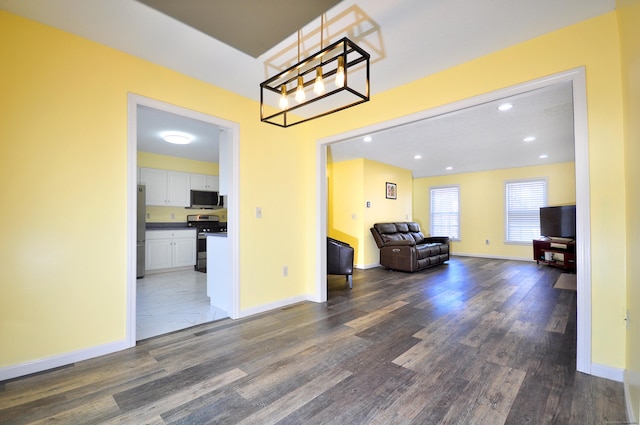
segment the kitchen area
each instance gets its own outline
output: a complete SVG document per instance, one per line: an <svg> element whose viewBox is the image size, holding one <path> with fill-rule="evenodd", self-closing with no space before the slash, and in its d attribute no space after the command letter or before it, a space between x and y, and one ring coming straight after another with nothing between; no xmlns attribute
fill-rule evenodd
<svg viewBox="0 0 640 425"><path fill-rule="evenodd" d="M227 208L228 194L220 175L225 169L220 160L221 143L217 136L223 131L214 125L138 104L137 182L136 289L136 339L140 340L228 317L230 309L230 254L227 239ZM212 244L209 240L214 238L219 242ZM168 135L177 137L170 142Z"/></svg>

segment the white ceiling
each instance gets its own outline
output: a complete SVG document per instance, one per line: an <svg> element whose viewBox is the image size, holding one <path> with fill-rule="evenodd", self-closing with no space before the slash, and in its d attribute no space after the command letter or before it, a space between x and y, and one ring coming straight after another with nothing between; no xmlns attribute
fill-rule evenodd
<svg viewBox="0 0 640 425"><path fill-rule="evenodd" d="M348 36L371 54L371 102L376 102L376 94L543 34L599 15L615 9L615 0L395 0L344 0L326 12L324 44ZM164 66L254 100L259 100L259 83L295 62L297 50L297 34L294 33L259 57L255 58L134 0L0 0L0 8L81 36ZM522 124L522 118L508 120L489 106L457 113L448 119L434 119L417 131L400 128L377 135L367 150L386 139L395 144L394 152L418 152L422 143L428 142L428 156L439 166L449 161L446 155L452 144L437 142L443 137L450 142L453 138L463 144L455 149L460 157L489 140L521 140L524 130L541 134L533 145L527 145L531 155L538 154L532 148L553 139L553 150L559 152L568 149L561 144L574 143L566 137L566 123L558 128L558 134L550 135L554 120L544 116L550 114L548 105L538 107L539 117L527 117L530 129ZM459 172L484 157L505 166L528 152L510 151L493 145L479 154L460 159L460 165L454 165ZM319 49L319 18L302 27L302 52L307 55ZM530 103L538 97L547 102L561 102L563 95L546 94L522 100L524 107L512 109L512 117L531 107ZM252 28L244 24L255 10L250 8L226 18L251 34ZM451 120L460 122L455 129L473 128L471 135L451 132ZM481 134L477 122L484 123L489 130L500 129L500 134ZM556 120L562 118L562 106L552 110ZM293 9L281 12L288 18L295 19ZM416 169L415 176L434 172ZM161 128L140 130L150 134ZM336 145L334 156L342 154ZM397 149L400 139L404 149Z"/></svg>

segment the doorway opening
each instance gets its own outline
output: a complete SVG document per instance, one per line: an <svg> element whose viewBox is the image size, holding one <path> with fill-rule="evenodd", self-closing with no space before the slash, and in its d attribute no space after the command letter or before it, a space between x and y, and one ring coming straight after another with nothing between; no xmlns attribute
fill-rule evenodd
<svg viewBox="0 0 640 425"><path fill-rule="evenodd" d="M316 146L316 156L317 218L317 266L315 300L322 302L327 301L326 247L328 190L327 183L327 149L329 145L361 137L391 128L397 127L490 102L562 83L570 83L572 88L574 125L576 195L576 213L577 311L577 338L576 367L579 372L592 374L591 349L591 290L590 235L590 194L588 148L588 132L585 68L578 68L551 76L488 93L402 117L318 140Z"/></svg>
<svg viewBox="0 0 640 425"><path fill-rule="evenodd" d="M219 176L225 195L227 237L231 260L229 285L230 307L227 312L228 317L235 318L239 317L239 234L237 226L239 214L238 210L239 180L238 176L239 132L239 124L221 118L133 94L128 94L128 197L128 240L126 338L128 347L135 346L137 338L137 274L136 266L137 262L136 245L138 174L138 110L153 110L198 121L219 129L219 138L221 155ZM210 278L209 274L202 273L198 284L201 285L203 280Z"/></svg>

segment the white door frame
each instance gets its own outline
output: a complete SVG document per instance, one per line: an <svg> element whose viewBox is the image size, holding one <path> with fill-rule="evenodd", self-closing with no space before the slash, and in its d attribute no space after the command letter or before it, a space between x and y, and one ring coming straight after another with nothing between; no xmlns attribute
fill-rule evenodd
<svg viewBox="0 0 640 425"><path fill-rule="evenodd" d="M141 105L210 123L222 128L223 136L230 142L230 151L231 161L228 182L230 196L227 197L228 237L231 249L232 284L232 311L227 312L232 319L239 318L239 230L238 226L239 220L239 124L231 121L135 94L128 93L128 163L127 190L128 196L127 219L128 223L127 238L127 299L126 322L126 342L129 348L136 345L136 216L137 180L137 106Z"/></svg>
<svg viewBox="0 0 640 425"><path fill-rule="evenodd" d="M584 66L547 77L422 111L416 113L318 140L316 144L316 174L317 210L316 239L317 243L316 286L314 301L323 302L327 299L326 253L327 215L326 149L330 144L361 137L375 132L448 113L563 82L571 82L573 90L575 148L577 236L576 256L577 268L577 345L576 370L592 375L591 346L591 299L590 206L589 157L586 82Z"/></svg>

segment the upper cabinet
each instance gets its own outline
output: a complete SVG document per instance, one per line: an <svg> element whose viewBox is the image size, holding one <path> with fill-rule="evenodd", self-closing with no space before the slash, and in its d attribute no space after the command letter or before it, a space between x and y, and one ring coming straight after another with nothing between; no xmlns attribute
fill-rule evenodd
<svg viewBox="0 0 640 425"><path fill-rule="evenodd" d="M219 178L218 176L199 174L195 174L191 173L190 176L190 186L191 190L217 191L219 187Z"/></svg>
<svg viewBox="0 0 640 425"><path fill-rule="evenodd" d="M190 186L190 175L189 173L147 168L140 168L140 183L146 186L146 205L188 207L190 204L189 194Z"/></svg>

